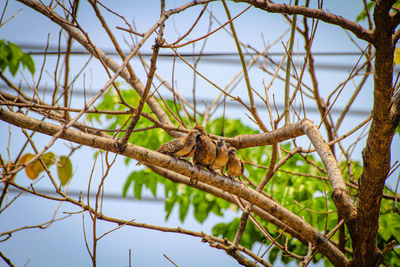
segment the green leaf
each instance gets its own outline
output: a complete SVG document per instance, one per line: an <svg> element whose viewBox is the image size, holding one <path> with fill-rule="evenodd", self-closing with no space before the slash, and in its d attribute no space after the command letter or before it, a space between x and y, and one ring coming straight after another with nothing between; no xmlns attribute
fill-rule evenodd
<svg viewBox="0 0 400 267"><path fill-rule="evenodd" d="M0 69L4 72L8 66L11 75L15 76L18 70L21 62L24 68L25 66L33 75L35 71L35 67L34 62L31 56L22 52L21 48L18 45L8 41L0 40Z"/></svg>
<svg viewBox="0 0 400 267"><path fill-rule="evenodd" d="M220 216L222 217L224 214L222 208L222 207L217 204L218 202L216 201L211 202L213 203L209 203L212 205L209 205L211 209L211 213L212 211L215 215Z"/></svg>
<svg viewBox="0 0 400 267"><path fill-rule="evenodd" d="M8 58L10 53L11 53L10 49L6 44L4 40L0 40L0 67L2 71L6 71L5 70L8 64Z"/></svg>
<svg viewBox="0 0 400 267"><path fill-rule="evenodd" d="M275 264L273 263L275 262L277 258L279 253L279 249L275 246L270 250L269 257L269 261L271 264Z"/></svg>
<svg viewBox="0 0 400 267"><path fill-rule="evenodd" d="M384 266L399 267L400 267L400 248L396 247L391 250L390 250L385 254L384 261L382 265Z"/></svg>
<svg viewBox="0 0 400 267"><path fill-rule="evenodd" d="M323 257L324 266L327 267L334 267L334 265L325 257Z"/></svg>
<svg viewBox="0 0 400 267"><path fill-rule="evenodd" d="M183 195L181 199L179 209L179 217L181 222L184 222L185 219L189 209L190 200L188 196L187 195Z"/></svg>
<svg viewBox="0 0 400 267"><path fill-rule="evenodd" d="M202 203L193 204L194 208L194 215L195 219L201 223L207 218L209 213L208 210L208 204L204 202Z"/></svg>
<svg viewBox="0 0 400 267"><path fill-rule="evenodd" d="M389 239L392 235L391 228L392 224L391 220L392 218L390 215L392 214L384 214L379 217L379 232L382 237L386 240L390 240Z"/></svg>
<svg viewBox="0 0 400 267"><path fill-rule="evenodd" d="M41 157L47 167L49 167L55 163L56 158L55 154L51 152L46 152L48 153L44 153Z"/></svg>
<svg viewBox="0 0 400 267"><path fill-rule="evenodd" d="M69 158L65 156L60 156L57 163L57 167L58 177L60 181L62 186L66 185L68 181L72 178L72 164Z"/></svg>
<svg viewBox="0 0 400 267"><path fill-rule="evenodd" d="M400 241L400 217L398 214L394 213L387 213L389 214L384 214L380 216L380 223L382 223L382 228L380 227L380 232L384 238L386 242L386 243L393 239L394 238L397 242Z"/></svg>
<svg viewBox="0 0 400 267"><path fill-rule="evenodd" d="M21 57L21 59L22 65L28 69L32 75L35 73L35 65L33 60L31 56L27 54L23 54Z"/></svg>
<svg viewBox="0 0 400 267"><path fill-rule="evenodd" d="M208 209L209 204L208 203L209 201L205 198L206 194L202 192L196 192L193 197L192 202L194 210L194 215L195 219L201 223L206 219L209 213L209 207Z"/></svg>
<svg viewBox="0 0 400 267"><path fill-rule="evenodd" d="M165 208L166 215L165 219L167 220L169 217L176 202L176 195L174 195L166 199L165 205L164 210Z"/></svg>
<svg viewBox="0 0 400 267"><path fill-rule="evenodd" d="M17 72L20 64L21 58L23 54L20 48L20 47L13 43L9 42L8 43L11 53L9 54L8 61L8 66L11 74L12 74L14 77Z"/></svg>
<svg viewBox="0 0 400 267"><path fill-rule="evenodd" d="M152 193L153 197L156 197L157 195L157 179L151 178L149 178L146 185L147 187L148 188L149 188Z"/></svg>
<svg viewBox="0 0 400 267"><path fill-rule="evenodd" d="M367 14L365 9L363 9L363 10L356 18L356 22L359 22L366 19L367 18ZM375 4L375 3L376 2L372 1L368 3L367 6L368 11L370 11Z"/></svg>
<svg viewBox="0 0 400 267"><path fill-rule="evenodd" d="M286 264L291 263L289 262L293 260L293 258L286 256L288 255L283 255L283 254L282 252L281 261Z"/></svg>
<svg viewBox="0 0 400 267"><path fill-rule="evenodd" d="M142 194L143 186L151 190L153 196L156 197L157 195L157 188L158 184L160 181L159 175L148 169L143 169L145 170L136 171L131 173L126 180L122 190L122 194L125 198L130 187L131 186L133 186L133 191L135 198L140 199ZM163 179L164 183L167 180Z"/></svg>
<svg viewBox="0 0 400 267"><path fill-rule="evenodd" d="M131 185L132 184L134 179L133 176L134 173L131 173L131 175L129 175L124 184L122 192L122 197L124 197L124 199L127 195L128 190Z"/></svg>
<svg viewBox="0 0 400 267"><path fill-rule="evenodd" d="M20 62L20 60L15 60L17 61L10 61L8 65L10 73L14 76L15 76L18 70Z"/></svg>
<svg viewBox="0 0 400 267"><path fill-rule="evenodd" d="M167 198L171 195L176 195L177 191L177 185L174 183L170 182L166 182L164 185L164 189L165 197Z"/></svg>
<svg viewBox="0 0 400 267"><path fill-rule="evenodd" d="M134 184L134 185L133 189L135 198L139 200L141 199L141 196L143 184L138 182L138 180L136 180Z"/></svg>

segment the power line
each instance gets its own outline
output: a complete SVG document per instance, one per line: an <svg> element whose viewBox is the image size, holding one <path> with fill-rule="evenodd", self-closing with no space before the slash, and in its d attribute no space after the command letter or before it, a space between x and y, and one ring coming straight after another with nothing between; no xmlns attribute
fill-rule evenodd
<svg viewBox="0 0 400 267"><path fill-rule="evenodd" d="M191 58L202 57L201 61L204 63L217 64L227 64L231 65L235 64L239 65L240 61L236 52L215 52L193 53L183 52L179 55L185 58ZM44 56L42 55L53 56L64 55L66 48L64 47L48 46L47 52L44 46L33 44L18 44L24 51L24 52L33 56ZM313 56L324 57L357 57L361 56L361 52L349 51L337 52L331 51L313 52ZM342 64L334 63L336 64L328 63L316 62L314 66L318 69L342 71L349 71L355 66L352 64ZM87 56L91 55L89 52L81 48L73 48L69 55L74 56ZM176 55L173 53L159 53L159 60L166 60L173 59ZM105 48L101 50L107 55L113 57L119 56L115 50ZM264 54L267 57L281 57L285 54L282 52L268 52ZM306 52L293 52L292 55L306 57ZM253 52L243 54L248 57L252 57L260 55L254 52ZM152 57L152 52L145 52L140 55L146 57ZM124 54L129 54L131 51L124 51ZM263 63L262 59L258 59L261 65Z"/></svg>
<svg viewBox="0 0 400 267"><path fill-rule="evenodd" d="M348 115L353 116L360 116L365 117L370 115L370 111L366 109L351 108L348 112ZM201 98L203 99L197 99L197 104L210 105L214 102L214 99ZM235 101L226 101L226 106L234 108L242 108L243 106L239 103ZM73 96L78 97L83 97L85 94L83 89L78 89L74 88L73 92ZM306 112L315 113L319 113L318 107L309 106L305 106ZM340 115L344 109L337 108L333 108L329 113L336 115ZM51 94L52 92L51 90L44 88L39 88L36 90L40 93L44 93ZM256 104L256 108L261 109L265 109L267 108L265 104L260 102ZM21 87L21 90L25 93L33 92L30 88L26 87ZM283 104L277 103L276 106L278 110L282 111L284 107L283 108ZM0 89L4 90L11 91L8 87L4 85L0 85ZM86 92L86 96L89 96L88 92Z"/></svg>
<svg viewBox="0 0 400 267"><path fill-rule="evenodd" d="M121 200L138 201L135 197L131 196L122 197L122 193L109 193L105 192L103 195L104 199L115 200ZM82 191L78 190L68 190L67 195L71 197L78 198L82 195L83 198L87 198L87 192ZM139 201L149 202L160 203L164 203L166 199L162 198L157 198L142 196L140 200ZM54 196L59 196L54 190L46 189L36 189L35 187L35 192L39 193L40 194ZM18 194L22 192L24 192L19 189L14 187L9 187L7 192L14 194ZM96 193L90 193L89 196L90 198L94 198L96 197ZM29 194L21 194L24 196L32 196L32 194L27 193ZM2 187L0 190L2 191L3 189Z"/></svg>
<svg viewBox="0 0 400 267"><path fill-rule="evenodd" d="M193 53L183 52L179 54L183 57L196 57L200 56L205 57L234 56L238 56L238 52L215 52ZM26 43L22 44L18 44L24 51L26 53L34 55L44 55L46 47L41 45L35 44L29 44ZM353 51L344 51L340 52L328 51L312 52L313 56L361 56L361 52ZM66 47L60 47L60 49L56 46L51 46L51 44L48 48L47 54L65 54ZM70 54L81 55L91 55L87 50L80 48L73 48ZM108 55L114 56L118 56L118 53L114 50L106 48L103 48L102 51ZM268 56L282 56L285 54L282 52L266 52L265 55ZM173 57L176 55L173 53L159 53L159 57ZM140 54L145 57L151 57L153 52L145 52ZM293 55L305 56L307 52L292 52ZM249 56L253 56L260 55L254 52L244 53L244 55ZM123 54L129 54L131 51L126 50Z"/></svg>
<svg viewBox="0 0 400 267"><path fill-rule="evenodd" d="M183 57L190 58L201 56L202 58L202 62L224 64L240 64L237 52L217 52L197 53L186 53L184 52L179 54ZM30 43L21 43L23 44L18 44L25 52L34 56L46 55L54 55L65 54L65 48L61 47L59 50L57 46L49 46L47 51L45 54L45 47L42 45ZM353 68L355 66L348 64L317 63L316 66L319 69L323 69L343 71L347 71ZM335 52L330 51L326 52L313 52L313 56L340 56L351 57L360 56L362 53L353 51L347 52ZM369 116L370 110L352 108L349 112L349 115L358 116ZM71 55L78 56L87 56L92 54L81 48L71 50ZM160 59L172 59L175 55L171 53L160 53L159 55ZM85 94L83 89L78 89L74 88L73 96L83 97ZM113 50L105 48L101 50L110 56L120 56ZM229 101L226 102L227 106L237 108L241 107L240 103ZM269 52L265 54L268 56L274 57L285 55L281 52ZM213 99L201 99L197 102L209 105L213 102ZM316 113L320 111L315 107L306 107L306 112ZM332 114L340 114L342 109L335 109L330 110ZM50 90L46 90L45 88L38 88L38 91L42 93L45 92L50 93ZM27 87L21 87L22 91L27 92L31 92L31 89ZM265 104L261 103L256 103L257 108L265 108ZM140 53L144 57L151 57L152 53ZM293 55L306 56L305 52L297 52ZM256 53L247 53L246 56L254 56L259 55ZM278 103L276 107L280 110L284 108L282 105ZM0 85L0 89L8 90L8 87ZM125 51L127 55L130 51Z"/></svg>

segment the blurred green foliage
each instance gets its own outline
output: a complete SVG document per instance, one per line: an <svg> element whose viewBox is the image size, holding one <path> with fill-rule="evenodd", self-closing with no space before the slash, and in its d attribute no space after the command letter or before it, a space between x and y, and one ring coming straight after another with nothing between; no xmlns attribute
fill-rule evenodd
<svg viewBox="0 0 400 267"><path fill-rule="evenodd" d="M35 65L33 60L31 56L23 52L20 47L16 44L5 40L0 40L0 68L1 72L6 72L7 67L12 75L15 76L21 63L24 69L25 67L29 70L32 75L35 71Z"/></svg>
<svg viewBox="0 0 400 267"><path fill-rule="evenodd" d="M365 7L359 14L356 18L356 22L359 22L367 19L367 13L365 9ZM372 10L376 3L376 1L369 1L367 4L367 8L372 17L373 10ZM396 0L396 1L393 5L393 7L398 8L400 8L400 0Z"/></svg>
<svg viewBox="0 0 400 267"><path fill-rule="evenodd" d="M330 232L338 223L336 208L331 198L331 186L325 175L306 161L311 161L316 165L324 169L322 164L310 154L305 158L298 154L294 154L275 174L265 188L265 192L286 208L297 214L324 234ZM238 207L212 195L182 184L177 184L156 174L149 169L138 168L127 177L122 192L124 198L132 189L134 197L140 200L144 188L148 189L154 197L160 196L159 190L164 190L165 204L165 218L168 219L175 206L179 209L179 219L183 222L192 208L195 219L201 223L205 221L211 213L222 217L228 209L238 211ZM393 201L383 199L378 240L381 249L391 240L400 241L400 216L396 212ZM205 129L212 134L229 137L244 134L253 134L259 132L241 123L240 119L218 118L210 121ZM134 132L128 141L140 146L155 150L162 144L172 138L159 128L144 131ZM238 151L238 155L243 159L266 167L270 165L271 151L271 146L245 148ZM240 244L250 249L258 249L261 244L271 244L249 220ZM233 240L239 224L241 212L237 212L237 217L229 222L222 222L215 225L212 230L213 235ZM87 117L92 121L96 121L111 129L118 129L129 120L129 115L106 115L92 114ZM128 110L125 106L121 105L118 95L110 89L105 95L101 103L95 107L99 110ZM247 164L245 175L254 182L258 183L266 173L266 169ZM299 255L305 255L307 251L307 246L285 234L289 251ZM278 256L285 264L295 260L281 252L278 248L272 247L266 255L272 265ZM282 230L271 224L258 218L262 226L283 246L285 241L282 237L278 238ZM124 98L131 106L137 106L139 99L138 95L133 89L121 91ZM395 264L394 262L400 262L399 252L397 248L385 256L385 263ZM353 175L356 181L361 174L362 168L358 162L351 162ZM150 121L142 117L137 124L136 129L146 128L153 125ZM176 105L171 101L166 101L171 110L177 110L183 116L180 105ZM348 183L347 166L344 162L339 165ZM312 261L317 262L322 259L322 254L316 254ZM286 151L291 150L291 144L280 144ZM334 234L331 240L338 242L338 234ZM143 112L152 113L146 105ZM345 245L351 249L351 245L348 240ZM128 158L125 163L133 165ZM331 265L325 258L325 265ZM347 240L351 239L346 231ZM357 194L353 189L352 194Z"/></svg>

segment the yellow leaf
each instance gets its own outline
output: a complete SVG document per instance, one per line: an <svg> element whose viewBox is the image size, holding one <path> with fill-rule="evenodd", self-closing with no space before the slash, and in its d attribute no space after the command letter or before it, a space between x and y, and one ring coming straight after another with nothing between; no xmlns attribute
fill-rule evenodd
<svg viewBox="0 0 400 267"><path fill-rule="evenodd" d="M400 47L396 47L395 50L394 59L394 63L398 65L400 65Z"/></svg>
<svg viewBox="0 0 400 267"><path fill-rule="evenodd" d="M28 153L24 155L19 159L18 163L20 164L23 164L30 160L33 156L31 153Z"/></svg>
<svg viewBox="0 0 400 267"><path fill-rule="evenodd" d="M58 177L60 181L62 186L64 186L72 177L72 164L69 158L65 156L60 156L58 161L57 164Z"/></svg>
<svg viewBox="0 0 400 267"><path fill-rule="evenodd" d="M39 160L35 160L34 162L30 164L25 167L25 171L27 175L31 180L35 180L44 169L42 165ZM55 161L55 157L54 153L50 152L44 153L41 157L44 163L47 167L51 166ZM19 159L19 164L21 164L25 163L31 159L34 155L28 153L21 157L20 161Z"/></svg>
<svg viewBox="0 0 400 267"><path fill-rule="evenodd" d="M47 167L49 167L55 163L55 154L51 152L46 152L48 153L43 154L41 157Z"/></svg>
<svg viewBox="0 0 400 267"><path fill-rule="evenodd" d="M31 180L35 180L44 169L42 165L39 160L37 160L32 163L28 165L25 167L25 171L29 179L30 178Z"/></svg>
<svg viewBox="0 0 400 267"><path fill-rule="evenodd" d="M26 175L27 175L29 179L33 180L37 178L40 173L43 169L43 168L38 160L37 160L32 163L26 166L25 169ZM27 153L21 157L18 163L21 164L23 164L27 162L32 159L34 155L30 153Z"/></svg>

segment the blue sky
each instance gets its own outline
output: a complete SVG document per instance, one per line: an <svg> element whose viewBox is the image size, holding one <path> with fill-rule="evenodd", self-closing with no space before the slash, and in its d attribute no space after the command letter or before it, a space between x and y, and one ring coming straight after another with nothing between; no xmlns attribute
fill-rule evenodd
<svg viewBox="0 0 400 267"><path fill-rule="evenodd" d="M129 227L124 227L101 239L99 244L98 259L99 266L127 266L129 249L131 249L133 266L172 266L163 255L164 253L180 266L237 266L237 262L223 252L212 248L193 237ZM57 223L45 230L27 230L14 234L8 241L0 243L0 250L19 267L29 262L28 266L84 266L92 264L83 243L82 219L80 215L76 215ZM221 221L230 221L237 214L230 212L223 218L211 215L204 224L200 224L189 214L183 224L179 220L176 208L168 221L164 220L165 214L162 202L140 202L129 200L108 200L104 206L104 214L154 224L190 229L210 233L212 226ZM0 28L0 38L20 44L30 44L45 45L49 34L50 46L57 46L58 28L41 15L14 1L10 1L5 15L9 17L22 8L10 22ZM239 38L260 50L265 46L262 42L271 43L290 27L279 14L269 14L252 8L234 22ZM58 204L54 202L44 201L31 196L23 196L0 216L1 231L17 227L40 223L51 219ZM159 1L119 1L105 1L106 5L117 11L129 21L134 20L138 32L145 32L159 17ZM357 52L357 48L340 28L320 22L313 46L313 51ZM71 190L86 190L88 180L93 163L94 150L85 148L71 156L74 167L74 177L70 186ZM78 14L79 22L85 29L94 43L101 48L112 49L111 44L87 3L82 1ZM240 69L240 64L212 64L205 62L200 64L199 71L207 74L208 78L223 87ZM167 21L166 40L172 42L188 29L201 8L196 7L172 17ZM106 84L107 77L99 64L93 59L83 75L76 82L76 88L90 87L94 92ZM121 193L123 183L132 170L134 164L126 166L120 156L106 181L106 193ZM326 97L331 90L348 75L348 71L334 71L322 69L317 71L322 95ZM354 20L361 9L361 2L353 1L326 1L327 9L346 18ZM222 30L207 40L206 52L236 52L234 41ZM192 92L193 74L183 63L176 63L175 76L180 93L185 96L191 96ZM370 78L364 92L356 100L354 107L368 110L372 105L372 83ZM198 78L197 97L211 99L218 95L215 89L206 82ZM316 63L354 64L358 57L316 57ZM107 15L107 19L125 49L130 48L124 42L131 42L125 33L115 30L115 26L123 24L113 16ZM55 63L56 57L48 57L45 67L51 71L44 74L42 84L51 90L53 84L51 70ZM263 88L262 81L268 82L270 77L253 69L250 73L252 85L260 90ZM159 60L158 73L170 82L171 78L171 61ZM78 56L71 59L71 75L75 75L86 62L87 56ZM210 9L221 22L227 21L221 2L210 3ZM193 34L193 38L201 36L208 29L208 14L206 14ZM344 133L365 118L350 116L344 123L340 133ZM226 113L231 117L243 119L246 124L255 126L243 116L245 109L233 108ZM282 103L282 83L276 82L271 91L278 103ZM67 151L67 143L61 140L51 148L58 156ZM23 137L21 131L12 126L11 144L19 144ZM338 99L338 106L342 107L354 90L350 85ZM393 150L392 161L400 158L399 139L397 135L393 142ZM246 8L245 4L228 3L232 14L236 14ZM9 126L0 121L1 136L7 141ZM115 225L106 223L99 223L99 232L111 230ZM135 58L133 65L139 77L144 77L144 72ZM49 141L49 137L37 135L35 141L44 146ZM62 211L77 212L77 207L67 204L62 204ZM50 183L44 178L36 184L38 188L50 188ZM102 167L98 165L95 172L94 184L99 183ZM167 9L176 7L185 1L167 1ZM244 86L239 86L232 94L241 96L246 94ZM22 173L15 178L22 184L31 183ZM73 106L82 108L83 102L82 98L73 98ZM303 51L302 38L298 38L294 50ZM7 142L1 142L0 153L7 156ZM154 39L152 36L142 50L149 52ZM283 52L282 44L278 42L270 51ZM35 56L36 67L39 71L43 57ZM361 159L361 147L357 147L354 153L355 159ZM314 114L309 114L309 118L319 124L319 118ZM180 52L193 52L193 46L187 46ZM11 154L15 155L20 146L11 147ZM394 185L395 179L393 178L388 182ZM286 42L288 38L287 34L282 41ZM365 46L365 42L359 41L360 45ZM214 21L212 28L218 27ZM85 223L91 220L86 216ZM194 48L198 51L200 43ZM79 48L79 44L75 43L74 47ZM166 49L160 52L171 52ZM167 91L161 92L167 96Z"/></svg>

